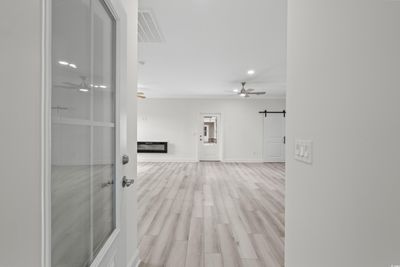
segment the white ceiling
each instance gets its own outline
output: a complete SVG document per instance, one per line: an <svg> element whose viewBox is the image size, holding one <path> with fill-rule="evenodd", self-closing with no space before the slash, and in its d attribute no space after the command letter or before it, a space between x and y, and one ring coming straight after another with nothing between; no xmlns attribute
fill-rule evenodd
<svg viewBox="0 0 400 267"><path fill-rule="evenodd" d="M248 88L261 89L266 89L268 97L281 97L285 96L286 78L286 0L146 0L139 0L140 10L151 10L165 39L163 43L139 43L139 61L144 61L145 65L139 64L139 90L144 91L148 97L218 97L231 95L233 89L240 88L240 81L248 81ZM247 75L249 69L255 70L255 75L251 76Z"/></svg>

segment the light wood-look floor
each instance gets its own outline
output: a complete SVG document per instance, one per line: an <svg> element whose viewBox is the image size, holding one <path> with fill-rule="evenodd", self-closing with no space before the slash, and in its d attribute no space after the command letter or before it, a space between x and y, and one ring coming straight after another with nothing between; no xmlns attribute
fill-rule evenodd
<svg viewBox="0 0 400 267"><path fill-rule="evenodd" d="M238 266L251 267L284 267L284 164L276 163L250 164L202 162L200 163L140 163L138 169L139 238L141 267L156 267L160 266L177 267L183 266L190 267L204 266L209 267L234 267Z"/></svg>

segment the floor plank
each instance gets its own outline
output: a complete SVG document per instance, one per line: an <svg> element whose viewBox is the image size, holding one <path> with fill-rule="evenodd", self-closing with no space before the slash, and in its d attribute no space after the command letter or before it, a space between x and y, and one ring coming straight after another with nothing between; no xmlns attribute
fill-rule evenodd
<svg viewBox="0 0 400 267"><path fill-rule="evenodd" d="M141 267L159 267L163 266L190 267L251 267L255 266L284 267L284 218L285 166L281 163L231 163L201 162L199 163L139 163L137 184L138 190L139 222L139 231Z"/></svg>

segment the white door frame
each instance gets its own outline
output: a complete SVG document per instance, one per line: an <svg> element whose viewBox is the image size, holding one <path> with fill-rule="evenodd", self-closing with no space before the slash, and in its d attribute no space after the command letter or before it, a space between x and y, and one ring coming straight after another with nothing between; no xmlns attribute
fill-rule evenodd
<svg viewBox="0 0 400 267"><path fill-rule="evenodd" d="M222 113L218 112L200 112L196 123L198 131L198 134L196 135L197 151L197 161L201 161L200 156L201 143L199 139L201 134L202 136L204 131L203 127L200 127L200 121L202 121L203 117L206 116L218 116L219 120L219 122L217 122L217 140L219 143L219 148L218 159L219 161L223 161L223 129L222 124L223 118Z"/></svg>
<svg viewBox="0 0 400 267"><path fill-rule="evenodd" d="M52 9L51 0L42 0L42 35L41 39L42 45L41 53L42 57L41 71L42 75L41 82L42 85L41 96L41 190L42 222L41 233L41 266L46 267L51 267L51 124L52 126L51 117L52 70ZM116 91L115 137L116 141L115 152L116 171L115 186L115 208L116 224L113 232L96 256L90 267L99 267L105 257L113 257L113 255L107 255L112 245L122 245L122 242L116 242L117 238L126 233L125 225L122 221L124 210L122 210L122 172L121 163L120 117L121 109L125 105L120 105L121 89L126 87L122 87L121 74L123 70L121 66L122 60L126 55L123 45L125 25L127 20L125 11L122 5L116 0L104 0L115 20L116 26L116 52L115 72ZM116 259L117 264L125 266L127 265L125 254L123 251L119 258Z"/></svg>

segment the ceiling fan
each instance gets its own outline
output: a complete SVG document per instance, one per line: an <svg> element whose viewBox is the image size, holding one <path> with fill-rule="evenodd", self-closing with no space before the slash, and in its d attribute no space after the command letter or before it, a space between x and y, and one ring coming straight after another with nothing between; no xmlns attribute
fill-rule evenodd
<svg viewBox="0 0 400 267"><path fill-rule="evenodd" d="M81 82L80 84L76 84L69 82L63 82L63 84L61 85L54 85L54 86L67 89L72 89L77 90L81 92L87 92L91 89L90 88L86 81L87 77L85 76L80 76Z"/></svg>
<svg viewBox="0 0 400 267"><path fill-rule="evenodd" d="M246 82L242 82L241 84L242 86L241 90L237 90L235 91L239 96L248 98L251 95L264 95L267 93L264 91L255 91L255 89L247 89L245 88Z"/></svg>

